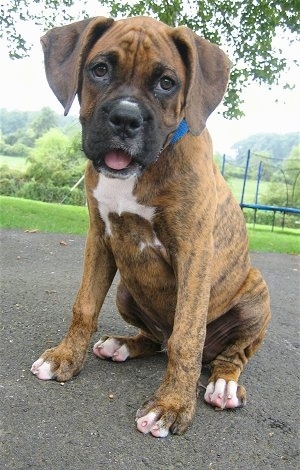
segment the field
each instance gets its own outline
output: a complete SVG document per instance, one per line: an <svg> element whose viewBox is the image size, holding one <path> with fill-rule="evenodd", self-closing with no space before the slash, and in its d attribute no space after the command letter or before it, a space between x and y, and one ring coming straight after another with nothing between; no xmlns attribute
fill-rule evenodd
<svg viewBox="0 0 300 470"><path fill-rule="evenodd" d="M256 192L257 184L256 180L247 180L245 188L244 198L244 202L251 203L255 203L255 196ZM243 184L243 179L235 178L228 178L227 182L231 189L235 197L240 204L241 199ZM261 199L262 195L266 194L268 187L269 183L261 180L259 187L259 193L258 200L261 204L262 200Z"/></svg>
<svg viewBox="0 0 300 470"><path fill-rule="evenodd" d="M45 232L65 233L86 235L88 228L88 212L86 207L80 207L46 203L2 196L0 200L1 217L0 218L0 226L6 228L26 230L35 230ZM300 231L291 229L282 230L276 227L272 233L270 226L261 226L257 225L255 229L251 226L248 226L248 230L250 242L250 249L254 251L292 253L300 253Z"/></svg>
<svg viewBox="0 0 300 470"><path fill-rule="evenodd" d="M56 204L51 204L42 202L3 196L0 196L0 226L7 228L27 230L35 230L45 232L61 233L80 234L86 234L88 227L88 214L87 207L81 207Z"/></svg>
<svg viewBox="0 0 300 470"><path fill-rule="evenodd" d="M10 168L13 169L24 170L26 165L26 158L22 157L7 156L1 155L0 155L0 168L2 165L6 165Z"/></svg>

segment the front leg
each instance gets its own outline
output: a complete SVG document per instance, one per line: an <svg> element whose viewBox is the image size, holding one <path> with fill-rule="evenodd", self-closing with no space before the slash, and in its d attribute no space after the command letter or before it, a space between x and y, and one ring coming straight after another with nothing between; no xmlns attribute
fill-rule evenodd
<svg viewBox="0 0 300 470"><path fill-rule="evenodd" d="M193 367L183 366L183 369L179 372L180 366L171 368L169 360L168 369L162 384L153 397L147 400L137 412L136 419L137 429L144 434L150 433L156 437L165 437L169 434L169 430L173 434L183 434L191 423L194 417L196 410L197 388L197 382L200 375L200 365ZM171 356L168 348L169 357ZM184 363L188 364L189 360Z"/></svg>
<svg viewBox="0 0 300 470"><path fill-rule="evenodd" d="M144 433L150 433L156 437L166 437L170 431L174 434L182 434L190 424L196 411L197 386L201 371L202 353L205 339L206 323L210 291L210 279L209 270L211 255L210 243L208 235L206 249L201 250L191 246L185 246L177 255L177 270L176 274L178 281L177 303L172 334L169 339L167 348L168 356L168 363L166 372L163 382L153 397L149 400L138 410L136 418L138 430Z"/></svg>
<svg viewBox="0 0 300 470"><path fill-rule="evenodd" d="M56 347L46 350L36 362L32 365L31 372L40 379L44 380L55 379L59 381L65 381L70 379L80 371L83 365L88 347L92 334L96 331L98 315L116 272L116 267L113 256L105 244L104 240L95 229L91 228L88 235L86 244L84 260L84 268L82 280L73 309L73 314L70 327L67 334L60 344Z"/></svg>

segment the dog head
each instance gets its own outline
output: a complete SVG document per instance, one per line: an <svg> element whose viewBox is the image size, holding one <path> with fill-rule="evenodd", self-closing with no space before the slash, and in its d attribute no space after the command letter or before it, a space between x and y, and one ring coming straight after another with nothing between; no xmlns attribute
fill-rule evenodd
<svg viewBox="0 0 300 470"><path fill-rule="evenodd" d="M220 102L226 90L231 62L219 47L198 36L186 27L171 28L160 22L148 17L139 17L116 21L101 16L50 30L41 40L44 50L46 75L51 88L68 113L77 93L80 105L80 119L83 131L83 148L86 155L93 163L96 170L112 177L125 178L139 174L156 161L162 149L167 146L182 119L186 120L190 132L194 135L199 135L205 127L207 118Z"/></svg>

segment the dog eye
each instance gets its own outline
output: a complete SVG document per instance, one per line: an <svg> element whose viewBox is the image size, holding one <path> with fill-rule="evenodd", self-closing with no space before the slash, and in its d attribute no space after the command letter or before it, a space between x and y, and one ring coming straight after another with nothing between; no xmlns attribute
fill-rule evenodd
<svg viewBox="0 0 300 470"><path fill-rule="evenodd" d="M105 76L108 72L108 68L106 64L104 63L100 63L93 67L92 71L95 77L97 78L101 78Z"/></svg>
<svg viewBox="0 0 300 470"><path fill-rule="evenodd" d="M174 87L175 83L173 79L167 76L164 76L160 78L159 83L160 88L164 90L165 91L169 91Z"/></svg>

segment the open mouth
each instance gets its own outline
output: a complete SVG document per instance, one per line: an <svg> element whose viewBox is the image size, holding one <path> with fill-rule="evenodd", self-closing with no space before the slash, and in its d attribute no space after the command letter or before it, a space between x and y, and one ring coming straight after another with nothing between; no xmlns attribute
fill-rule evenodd
<svg viewBox="0 0 300 470"><path fill-rule="evenodd" d="M115 150L115 151L108 152L104 157L104 162L106 166L110 169L118 171L119 170L124 170L124 169L129 167L132 162L132 157L127 153L123 151L119 150Z"/></svg>
<svg viewBox="0 0 300 470"><path fill-rule="evenodd" d="M94 162L94 166L96 170L100 173L106 174L108 176L114 177L125 178L130 176L139 174L141 169L139 164L135 161L131 155L125 151L117 149L116 150L112 150L106 153L103 158L99 161Z"/></svg>

